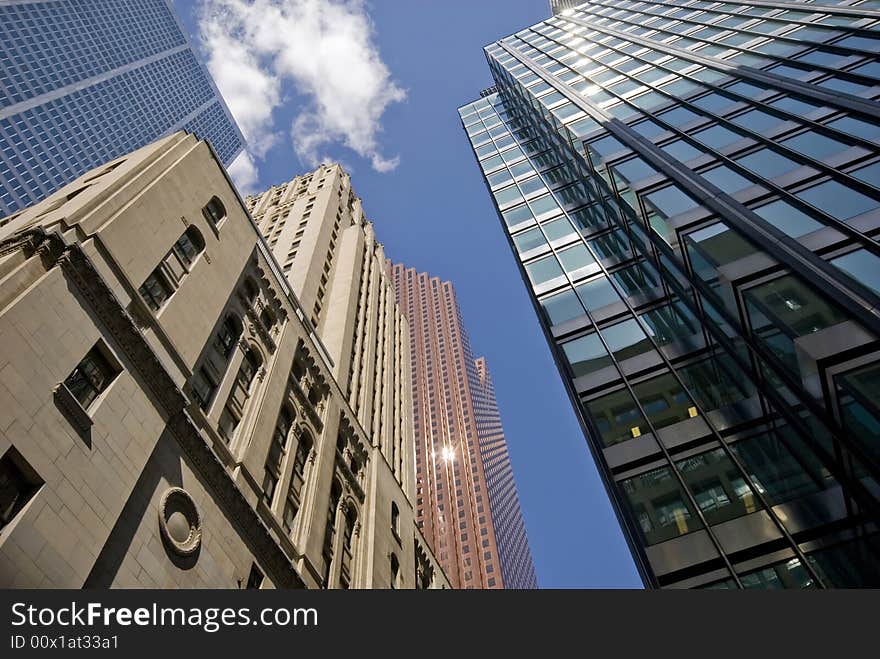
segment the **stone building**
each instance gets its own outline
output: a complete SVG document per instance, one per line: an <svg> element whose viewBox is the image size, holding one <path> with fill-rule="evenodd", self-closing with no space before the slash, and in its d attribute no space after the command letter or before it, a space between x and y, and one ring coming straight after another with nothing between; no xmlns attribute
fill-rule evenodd
<svg viewBox="0 0 880 659"><path fill-rule="evenodd" d="M0 587L308 588L437 588L449 586L413 519L411 422L405 414L406 380L369 376L369 384L338 377L352 341L327 313L345 293L337 277L322 310L315 312L315 297L293 291L210 146L190 135L177 133L86 174L38 204L0 221L0 443ZM383 374L390 371L388 359L408 363L408 328L385 306L384 339L354 341ZM393 351L374 347L392 339L401 336ZM371 296L360 303L373 310Z"/></svg>

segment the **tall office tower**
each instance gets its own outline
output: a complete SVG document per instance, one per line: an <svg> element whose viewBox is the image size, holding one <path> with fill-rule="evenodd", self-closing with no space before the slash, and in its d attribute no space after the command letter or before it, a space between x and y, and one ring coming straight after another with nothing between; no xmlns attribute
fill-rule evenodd
<svg viewBox="0 0 880 659"><path fill-rule="evenodd" d="M349 175L337 164L332 163L245 200L256 222L281 266L283 273L328 351L334 376L344 390L358 421L383 453L408 495L412 494L414 474L409 327L396 302L393 285L385 267L384 247L377 241L372 222L366 218L361 201L353 191Z"/></svg>
<svg viewBox="0 0 880 659"><path fill-rule="evenodd" d="M880 250L875 239L880 231L880 79L879 3L737 2L592 0L485 47L496 88L459 112L559 369L644 581L650 587L823 587L880 585L880 536L877 531L880 466Z"/></svg>
<svg viewBox="0 0 880 659"><path fill-rule="evenodd" d="M224 164L228 167L244 147L244 138L204 66L200 62L169 0L6 0L0 3L0 217L35 203L95 167L178 130L184 129L210 141Z"/></svg>
<svg viewBox="0 0 880 659"><path fill-rule="evenodd" d="M212 148L181 131L92 171L39 203L0 221L0 367L0 587L307 588L443 588L449 584L415 522L412 495L350 405L343 386L334 378L334 365Z"/></svg>
<svg viewBox="0 0 880 659"><path fill-rule="evenodd" d="M534 572L493 390L484 358L475 361L452 284L389 261L388 265L397 293L397 301L409 320L412 341L413 415L416 440L416 518L451 582L459 588L535 588Z"/></svg>
<svg viewBox="0 0 880 659"><path fill-rule="evenodd" d="M508 589L533 589L538 587L529 545L520 507L518 496L492 380L485 357L475 359L477 380L472 386L474 413L481 458L484 469L504 586Z"/></svg>

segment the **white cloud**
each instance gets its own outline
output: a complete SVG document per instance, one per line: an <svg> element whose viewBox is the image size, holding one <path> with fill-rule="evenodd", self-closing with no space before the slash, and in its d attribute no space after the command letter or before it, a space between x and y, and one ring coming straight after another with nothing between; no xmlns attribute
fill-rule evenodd
<svg viewBox="0 0 880 659"><path fill-rule="evenodd" d="M258 181L258 171L251 155L247 151L243 151L233 162L228 169L229 174L238 189L244 196L258 191L257 183Z"/></svg>
<svg viewBox="0 0 880 659"><path fill-rule="evenodd" d="M379 143L382 116L389 104L404 101L406 94L392 79L375 46L373 27L362 0L202 0L200 23L203 42L208 52L210 70L257 157L262 157L277 135L272 122L272 111L282 103L280 87L287 80L308 100L290 126L290 135L295 151L307 165L313 166L326 159L324 149L335 144L342 144L368 160L378 172L390 171L398 165L398 158L383 156Z"/></svg>

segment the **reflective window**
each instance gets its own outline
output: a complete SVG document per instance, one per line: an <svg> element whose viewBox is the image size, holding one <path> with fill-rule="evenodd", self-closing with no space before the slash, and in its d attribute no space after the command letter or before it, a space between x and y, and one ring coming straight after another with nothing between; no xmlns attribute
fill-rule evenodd
<svg viewBox="0 0 880 659"><path fill-rule="evenodd" d="M588 309L592 311L621 300L611 283L603 276L579 285L575 289L582 302Z"/></svg>
<svg viewBox="0 0 880 659"><path fill-rule="evenodd" d="M690 392L696 399L704 410L708 411L730 406L755 394L754 385L736 364L729 354L721 353L691 364L679 367L677 371ZM726 421L737 422L745 420L751 416L747 410L728 410L725 416Z"/></svg>
<svg viewBox="0 0 880 659"><path fill-rule="evenodd" d="M708 524L718 524L758 510L761 506L753 491L722 448L718 448L690 458L678 461L676 465L684 478Z"/></svg>
<svg viewBox="0 0 880 659"><path fill-rule="evenodd" d="M779 230L788 235L796 238L816 230L821 229L824 225L782 200L779 200L753 210L754 212Z"/></svg>
<svg viewBox="0 0 880 659"><path fill-rule="evenodd" d="M843 143L812 131L809 131L783 141L782 140L781 145L817 160L822 160L832 155L848 149L849 145Z"/></svg>
<svg viewBox="0 0 880 659"><path fill-rule="evenodd" d="M880 123L870 123L848 116L846 116L828 123L829 127L866 140L877 140L880 136Z"/></svg>
<svg viewBox="0 0 880 659"><path fill-rule="evenodd" d="M535 286L548 282L556 278L564 276L564 274L555 257L551 255L525 265L525 267L530 279Z"/></svg>
<svg viewBox="0 0 880 659"><path fill-rule="evenodd" d="M814 291L792 275L788 275L746 290L743 294L746 301L751 328L794 373L798 373L798 363L793 339L819 331L847 319L836 307L831 306Z"/></svg>
<svg viewBox="0 0 880 659"><path fill-rule="evenodd" d="M880 460L880 410L878 406L880 387L880 364L874 363L836 377L835 381L842 420L845 429L849 431L849 436L858 441L875 460Z"/></svg>
<svg viewBox="0 0 880 659"><path fill-rule="evenodd" d="M612 360L596 332L561 344L561 346L575 377L584 376L612 365Z"/></svg>
<svg viewBox="0 0 880 659"><path fill-rule="evenodd" d="M514 236L513 237L514 242L519 253L523 253L547 244L544 236L538 228L534 228Z"/></svg>
<svg viewBox="0 0 880 659"><path fill-rule="evenodd" d="M734 159L736 163L766 179L772 179L795 170L801 165L778 153L769 149L762 149L740 158Z"/></svg>
<svg viewBox="0 0 880 659"><path fill-rule="evenodd" d="M548 218L561 213L561 209L559 207L550 195L546 195L530 200L528 202L532 209L536 218L541 219Z"/></svg>
<svg viewBox="0 0 880 659"><path fill-rule="evenodd" d="M844 221L874 209L880 206L880 202L843 185L835 181L830 180L806 190L793 193L798 197L834 218Z"/></svg>
<svg viewBox="0 0 880 659"><path fill-rule="evenodd" d="M603 329L602 333L615 357L620 361L639 355L652 350L650 341L636 319L632 318Z"/></svg>
<svg viewBox="0 0 880 659"><path fill-rule="evenodd" d="M586 246L579 244L559 252L559 259L566 271L570 273L574 273L582 269L595 264L595 260L590 253Z"/></svg>
<svg viewBox="0 0 880 659"><path fill-rule="evenodd" d="M813 493L825 488L828 480L823 472L815 467L815 454L801 442L797 441L799 461L773 433L763 433L732 444L731 449L741 461L748 472L751 480L772 505L781 503ZM809 471L804 465L810 465Z"/></svg>
<svg viewBox="0 0 880 659"><path fill-rule="evenodd" d="M588 402L585 406L589 415L600 434L603 444L607 447L631 439L639 437L644 433L648 431L648 427L628 390L624 388Z"/></svg>
<svg viewBox="0 0 880 659"><path fill-rule="evenodd" d="M549 241L553 242L565 238L569 236L573 236L577 233L569 221L563 217L543 224L542 227Z"/></svg>
<svg viewBox="0 0 880 659"><path fill-rule="evenodd" d="M523 205L503 212L502 216L505 222L508 227L514 227L522 223L529 221L534 221L534 219L531 211L527 205Z"/></svg>
<svg viewBox="0 0 880 659"><path fill-rule="evenodd" d="M701 528L701 523L669 467L663 467L623 481L619 485L626 496L631 510L641 529L647 545L651 545L671 539Z"/></svg>
<svg viewBox="0 0 880 659"><path fill-rule="evenodd" d="M775 116L757 109L753 109L745 113L729 119L729 121L749 130L759 133L763 133L779 125L783 120Z"/></svg>
<svg viewBox="0 0 880 659"><path fill-rule="evenodd" d="M703 154L704 153L683 140L679 139L672 142L661 147L667 153L678 160L684 162L691 160Z"/></svg>
<svg viewBox="0 0 880 659"><path fill-rule="evenodd" d="M721 165L701 173L700 176L714 185L726 194L734 194L753 185L752 181L735 172L725 165Z"/></svg>
<svg viewBox="0 0 880 659"><path fill-rule="evenodd" d="M702 336L694 336L699 334L699 322L681 302L667 304L643 313L641 316L650 329L652 336L659 346L681 341L686 341L695 347L702 342Z"/></svg>
<svg viewBox="0 0 880 659"><path fill-rule="evenodd" d="M864 249L860 249L830 260L833 265L839 268L867 287L880 295L880 257Z"/></svg>
<svg viewBox="0 0 880 659"><path fill-rule="evenodd" d="M660 286L659 277L652 265L646 262L640 262L616 271L612 275L623 289L626 295L635 295L649 291Z"/></svg>
<svg viewBox="0 0 880 659"><path fill-rule="evenodd" d="M703 144L712 148L718 149L727 145L731 144L740 140L742 136L720 125L716 125L692 134L692 136Z"/></svg>
<svg viewBox="0 0 880 659"><path fill-rule="evenodd" d="M541 300L541 304L549 320L551 325L557 325L568 321L583 315L584 310L577 296L573 290L569 289L563 292Z"/></svg>
<svg viewBox="0 0 880 659"><path fill-rule="evenodd" d="M697 207L697 203L676 186L669 186L644 196L646 202L650 204L653 208L665 216L670 217L683 213Z"/></svg>
<svg viewBox="0 0 880 659"><path fill-rule="evenodd" d="M633 386L633 391L649 420L657 430L673 424L697 416L697 411L687 394L672 374L668 372L664 374Z"/></svg>

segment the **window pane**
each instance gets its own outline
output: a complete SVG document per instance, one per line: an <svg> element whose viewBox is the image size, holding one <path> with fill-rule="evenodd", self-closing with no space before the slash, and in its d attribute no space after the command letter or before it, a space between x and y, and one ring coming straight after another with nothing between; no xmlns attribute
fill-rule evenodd
<svg viewBox="0 0 880 659"><path fill-rule="evenodd" d="M546 245L546 241L544 236L538 228L534 228L522 233L518 234L513 237L514 242L519 253L523 253L541 246Z"/></svg>
<svg viewBox="0 0 880 659"><path fill-rule="evenodd" d="M621 442L641 436L648 428L632 397L626 389L622 389L603 396L586 404L587 411L599 432L604 445L608 447Z"/></svg>
<svg viewBox="0 0 880 659"><path fill-rule="evenodd" d="M875 200L845 186L835 181L829 181L803 191L796 192L795 195L834 218L844 221L878 207L880 203Z"/></svg>
<svg viewBox="0 0 880 659"><path fill-rule="evenodd" d="M633 386L633 390L653 426L658 429L697 416L697 411L693 403L672 374L668 373Z"/></svg>
<svg viewBox="0 0 880 659"><path fill-rule="evenodd" d="M816 230L821 229L824 225L782 200L779 200L753 210L754 212L779 230L788 235L796 238Z"/></svg>
<svg viewBox="0 0 880 659"><path fill-rule="evenodd" d="M631 318L625 321L603 329L602 333L615 357L619 360L624 360L639 355L652 349L650 341L635 319Z"/></svg>
<svg viewBox="0 0 880 659"><path fill-rule="evenodd" d="M527 272L533 284L537 286L558 277L562 277L564 274L555 257L552 255L526 265Z"/></svg>
<svg viewBox="0 0 880 659"><path fill-rule="evenodd" d="M860 249L842 256L832 259L831 263L842 270L867 287L880 294L880 258L864 249Z"/></svg>
<svg viewBox="0 0 880 659"><path fill-rule="evenodd" d="M758 510L761 506L753 491L744 478L727 456L722 447L678 462L676 465L690 488L708 524L717 524Z"/></svg>
<svg viewBox="0 0 880 659"><path fill-rule="evenodd" d="M621 299L610 282L603 276L598 278L577 286L575 290L586 307L591 311L605 306L620 301Z"/></svg>
<svg viewBox="0 0 880 659"><path fill-rule="evenodd" d="M575 377L586 375L611 365L611 359L597 334L594 333L562 344L563 351L571 367Z"/></svg>
<svg viewBox="0 0 880 659"><path fill-rule="evenodd" d="M561 293L542 300L540 301L552 325L560 324L578 317L584 314L584 310L573 290L569 289Z"/></svg>
<svg viewBox="0 0 880 659"><path fill-rule="evenodd" d="M620 487L626 496L633 514L638 522L645 537L646 544L651 545L680 536L701 528L701 524L672 473L670 468L664 467L620 482Z"/></svg>

